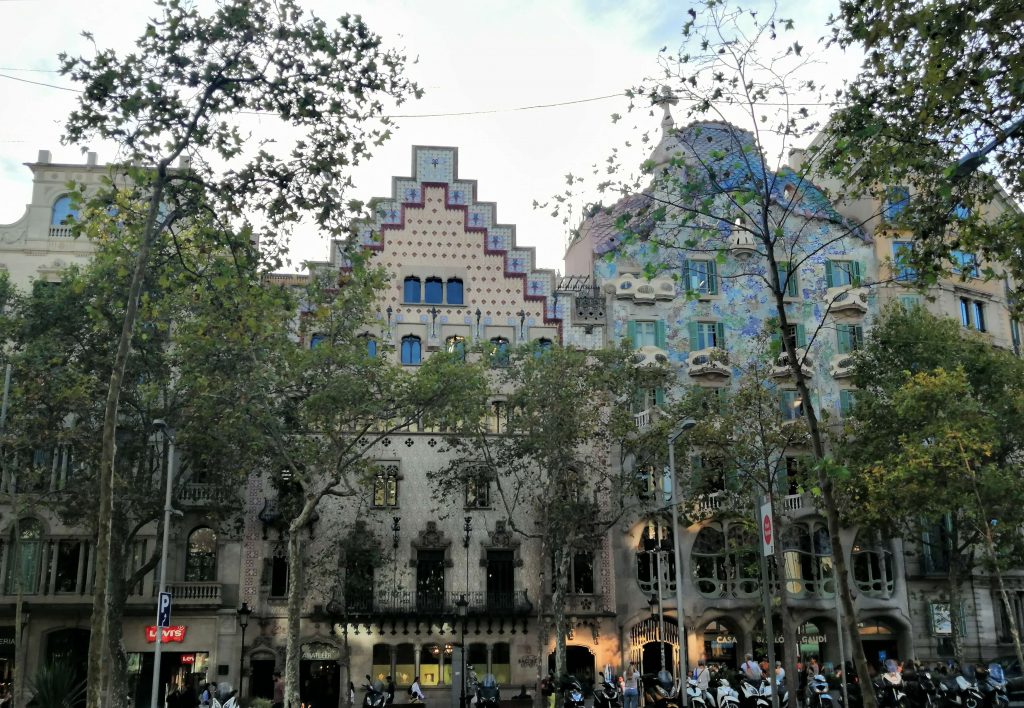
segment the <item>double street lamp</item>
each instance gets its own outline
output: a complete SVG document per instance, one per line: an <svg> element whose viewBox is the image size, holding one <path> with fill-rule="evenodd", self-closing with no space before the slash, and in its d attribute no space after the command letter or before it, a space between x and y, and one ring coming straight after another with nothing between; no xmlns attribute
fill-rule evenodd
<svg viewBox="0 0 1024 708"><path fill-rule="evenodd" d="M247 602L243 602L236 612L239 625L241 629L241 646L239 664L239 675L238 696L242 696L244 664L245 644L245 635L250 616L253 611L249 606Z"/></svg>
<svg viewBox="0 0 1024 708"><path fill-rule="evenodd" d="M685 673L684 666L686 651L686 640L683 603L682 562L681 544L678 537L679 521L679 505L678 482L676 474L674 450L676 441L685 433L695 427L697 423L694 418L685 418L668 436L668 455L671 490L670 498L674 553L675 559L675 588L679 643L680 641L679 660L680 667L679 678Z"/></svg>
<svg viewBox="0 0 1024 708"><path fill-rule="evenodd" d="M465 634L469 603L466 595L464 593L456 603L457 612L460 619L461 637L461 685L460 708L466 708L467 704L466 689L467 685L466 678L466 668L467 664L466 657Z"/></svg>

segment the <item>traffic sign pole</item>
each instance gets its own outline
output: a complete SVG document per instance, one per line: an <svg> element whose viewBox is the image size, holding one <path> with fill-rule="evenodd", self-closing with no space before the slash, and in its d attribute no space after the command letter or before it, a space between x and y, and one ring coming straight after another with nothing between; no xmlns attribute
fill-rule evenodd
<svg viewBox="0 0 1024 708"><path fill-rule="evenodd" d="M767 558L774 553L774 545L777 533L774 527L774 519L772 498L770 493L756 509L762 544L762 551L760 555L761 587L764 616L763 623L769 663L768 676L772 708L779 708L779 687L777 683L775 671L774 631L771 610L771 593ZM785 592L782 576L783 569L778 569L780 576L780 592Z"/></svg>
<svg viewBox="0 0 1024 708"><path fill-rule="evenodd" d="M161 653L163 629L170 625L171 595L166 590L166 577L170 519L173 509L171 505L174 468L174 436L168 429L167 434L168 446L167 473L163 527L160 569L154 662L152 679L150 708L158 708L160 680Z"/></svg>

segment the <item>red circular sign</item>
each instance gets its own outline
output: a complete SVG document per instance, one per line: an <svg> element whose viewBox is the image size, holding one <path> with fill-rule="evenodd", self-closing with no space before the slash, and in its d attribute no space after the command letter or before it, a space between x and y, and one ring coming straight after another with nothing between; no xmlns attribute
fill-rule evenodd
<svg viewBox="0 0 1024 708"><path fill-rule="evenodd" d="M772 542L773 529L772 528L772 519L769 514L765 514L763 520L763 536L765 545L770 545Z"/></svg>

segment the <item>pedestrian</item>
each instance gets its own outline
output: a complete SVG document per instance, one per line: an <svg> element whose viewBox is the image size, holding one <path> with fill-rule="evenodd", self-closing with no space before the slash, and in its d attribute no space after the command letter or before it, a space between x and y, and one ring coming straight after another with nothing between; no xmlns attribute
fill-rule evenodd
<svg viewBox="0 0 1024 708"><path fill-rule="evenodd" d="M703 692L709 690L710 680L710 670L705 664L704 660L700 659L694 673L694 678L699 689Z"/></svg>
<svg viewBox="0 0 1024 708"><path fill-rule="evenodd" d="M466 680L470 706L475 705L478 699L479 678L475 670L475 666L471 664L467 666L467 673Z"/></svg>
<svg viewBox="0 0 1024 708"><path fill-rule="evenodd" d="M782 685L785 680L785 670L782 665L782 661L776 661L775 666L775 679L776 685Z"/></svg>
<svg viewBox="0 0 1024 708"><path fill-rule="evenodd" d="M640 680L640 675L635 669L632 663L629 663L623 675L623 708L638 708Z"/></svg>
<svg viewBox="0 0 1024 708"><path fill-rule="evenodd" d="M549 674L542 679L540 686L540 691L545 703L551 708L554 708L555 698L555 685L554 678L551 672L549 670Z"/></svg>
<svg viewBox="0 0 1024 708"><path fill-rule="evenodd" d="M816 656L812 656L808 663L808 676L811 678L815 677L821 674L821 670Z"/></svg>
<svg viewBox="0 0 1024 708"><path fill-rule="evenodd" d="M413 703L421 702L426 698L421 689L418 675L417 675L409 689L409 694Z"/></svg>
<svg viewBox="0 0 1024 708"><path fill-rule="evenodd" d="M761 677L761 668L753 659L752 654L747 653L743 664L739 667L741 672L751 681L758 681Z"/></svg>
<svg viewBox="0 0 1024 708"><path fill-rule="evenodd" d="M275 672L274 676L273 697L272 708L284 708L284 699L285 685L281 672Z"/></svg>
<svg viewBox="0 0 1024 708"><path fill-rule="evenodd" d="M351 681L349 681L348 686L349 704L354 706L356 699L356 693L354 683Z"/></svg>
<svg viewBox="0 0 1024 708"><path fill-rule="evenodd" d="M387 678L386 695L386 701L385 705L391 705L394 703L394 699L396 688L395 683L392 676L388 674Z"/></svg>

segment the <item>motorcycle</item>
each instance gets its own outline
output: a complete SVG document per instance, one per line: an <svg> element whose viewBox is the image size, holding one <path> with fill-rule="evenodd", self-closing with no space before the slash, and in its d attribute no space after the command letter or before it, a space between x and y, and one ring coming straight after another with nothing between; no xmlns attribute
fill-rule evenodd
<svg viewBox="0 0 1024 708"><path fill-rule="evenodd" d="M771 683L768 679L763 678L758 690L758 697L756 703L756 708L772 708L772 687ZM783 682L777 686L779 708L788 708L788 693Z"/></svg>
<svg viewBox="0 0 1024 708"><path fill-rule="evenodd" d="M487 673L479 684L476 691L477 703L476 701L477 708L499 708L501 699L499 687L493 674Z"/></svg>
<svg viewBox="0 0 1024 708"><path fill-rule="evenodd" d="M878 705L882 708L907 708L907 696L901 675L896 662L890 659L885 662L886 673L874 681Z"/></svg>
<svg viewBox="0 0 1024 708"><path fill-rule="evenodd" d="M741 673L737 677L740 708L757 708L759 697L760 699L760 682Z"/></svg>
<svg viewBox="0 0 1024 708"><path fill-rule="evenodd" d="M718 680L717 685L711 693L713 701L713 708L739 708L740 703L738 693L732 688L727 680L723 678Z"/></svg>
<svg viewBox="0 0 1024 708"><path fill-rule="evenodd" d="M656 708L682 708L679 697L681 686L679 681L674 681L671 673L663 670L659 672L656 680L650 690L645 691L645 705L652 706Z"/></svg>
<svg viewBox="0 0 1024 708"><path fill-rule="evenodd" d="M380 680L375 681L368 675L366 675L367 682L361 687L365 692L363 703L363 708L385 708L387 697L383 684Z"/></svg>
<svg viewBox="0 0 1024 708"><path fill-rule="evenodd" d="M575 676L569 676L563 683L563 704L564 708L584 708L584 696L582 684Z"/></svg>
<svg viewBox="0 0 1024 708"><path fill-rule="evenodd" d="M979 667L976 672L977 685L983 697L984 708L1008 708L1009 702L1003 669L999 664L993 663L987 668Z"/></svg>
<svg viewBox="0 0 1024 708"><path fill-rule="evenodd" d="M975 672L972 666L968 665L962 668L961 675L948 677L938 683L938 695L940 708L982 708L984 698L975 681Z"/></svg>
<svg viewBox="0 0 1024 708"><path fill-rule="evenodd" d="M687 700L690 708L716 708L713 704L714 699L705 691L700 688L696 679L690 678L687 683Z"/></svg>
<svg viewBox="0 0 1024 708"><path fill-rule="evenodd" d="M936 684L930 671L920 670L913 674L913 678L905 680L904 685L906 689L909 705L913 708L934 708L937 702L937 693Z"/></svg>
<svg viewBox="0 0 1024 708"><path fill-rule="evenodd" d="M806 702L807 708L835 708L836 702L831 695L828 682L823 675L819 674L809 678L807 688Z"/></svg>
<svg viewBox="0 0 1024 708"><path fill-rule="evenodd" d="M600 688L594 692L594 700L593 704L594 708L621 708L622 704L622 696L618 686L616 683L605 680L601 684Z"/></svg>

